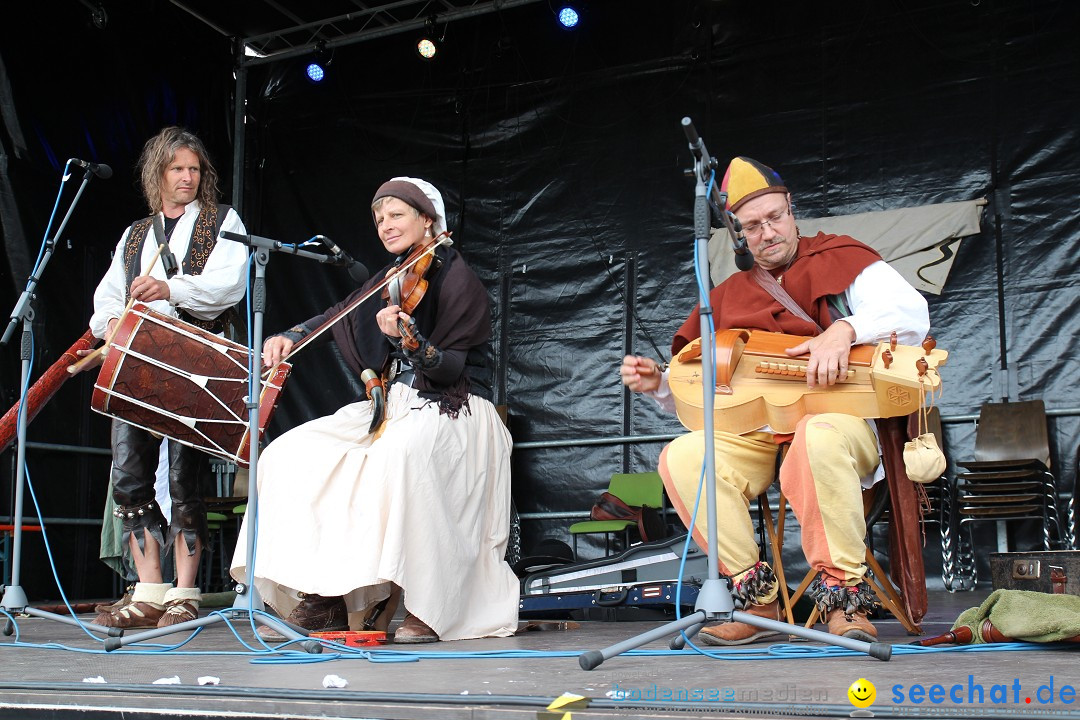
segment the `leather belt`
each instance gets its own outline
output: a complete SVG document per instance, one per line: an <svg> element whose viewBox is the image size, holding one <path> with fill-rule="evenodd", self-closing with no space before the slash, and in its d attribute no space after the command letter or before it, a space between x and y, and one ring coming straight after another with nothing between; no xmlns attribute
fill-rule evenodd
<svg viewBox="0 0 1080 720"><path fill-rule="evenodd" d="M395 383L402 383L411 387L414 376L414 371L411 365L403 363L399 358L393 358L390 364L387 374L387 385Z"/></svg>

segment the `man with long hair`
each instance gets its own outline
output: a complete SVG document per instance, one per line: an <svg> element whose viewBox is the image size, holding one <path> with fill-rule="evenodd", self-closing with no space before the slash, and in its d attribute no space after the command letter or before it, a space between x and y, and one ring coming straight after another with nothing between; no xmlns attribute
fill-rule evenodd
<svg viewBox="0 0 1080 720"><path fill-rule="evenodd" d="M229 313L245 293L247 252L244 246L220 236L223 231L247 234L236 210L218 203L218 175L200 138L179 127L166 127L145 144L138 165L142 191L152 215L134 222L123 234L116 247L110 267L96 289L90 327L95 337L109 338L126 311L128 300L218 334L223 332ZM171 522L166 520L155 498L155 474L162 437L115 418L110 435L113 455L112 480L116 516L122 521L122 544L130 549L139 579L128 602L102 611L94 622L111 628L163 627L197 618L201 594L195 583L200 557L207 540L206 512L199 486L200 451L168 440ZM176 587L162 581L161 550L175 543Z"/></svg>

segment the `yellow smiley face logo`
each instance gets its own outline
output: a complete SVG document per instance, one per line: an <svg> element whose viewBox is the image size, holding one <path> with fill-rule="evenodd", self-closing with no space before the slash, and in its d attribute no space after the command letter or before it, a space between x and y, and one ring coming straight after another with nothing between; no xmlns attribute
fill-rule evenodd
<svg viewBox="0 0 1080 720"><path fill-rule="evenodd" d="M852 684L848 689L848 698L852 705L858 708L865 708L873 704L876 698L876 688L872 683L864 678L860 678Z"/></svg>

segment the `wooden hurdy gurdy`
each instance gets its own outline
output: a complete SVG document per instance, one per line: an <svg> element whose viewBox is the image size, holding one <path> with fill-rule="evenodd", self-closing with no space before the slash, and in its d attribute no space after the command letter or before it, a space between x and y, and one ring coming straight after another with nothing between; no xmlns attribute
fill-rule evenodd
<svg viewBox="0 0 1080 720"><path fill-rule="evenodd" d="M918 410L925 394L939 391L941 379L936 369L946 362L948 356L929 336L922 346L900 345L893 340L872 345L852 346L847 376L831 386L809 388L806 383L806 370L809 354L789 358L785 351L804 342L809 338L778 333L732 329L716 333L716 381L714 391L714 429L741 434L769 425L777 433L791 433L800 419L807 414L838 412L865 418L903 417ZM704 400L700 338L685 346L673 359L670 366L669 381L680 421L691 431L704 428Z"/></svg>

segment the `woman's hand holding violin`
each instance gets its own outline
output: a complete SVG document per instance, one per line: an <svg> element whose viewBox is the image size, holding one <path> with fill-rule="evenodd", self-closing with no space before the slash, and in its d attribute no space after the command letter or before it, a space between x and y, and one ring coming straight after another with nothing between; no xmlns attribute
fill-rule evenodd
<svg viewBox="0 0 1080 720"><path fill-rule="evenodd" d="M402 311L400 306L391 304L387 306L379 311L376 315L376 321L381 331L387 336L398 338L402 336L399 327L399 320L408 323L410 319L409 315Z"/></svg>

